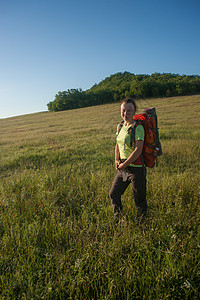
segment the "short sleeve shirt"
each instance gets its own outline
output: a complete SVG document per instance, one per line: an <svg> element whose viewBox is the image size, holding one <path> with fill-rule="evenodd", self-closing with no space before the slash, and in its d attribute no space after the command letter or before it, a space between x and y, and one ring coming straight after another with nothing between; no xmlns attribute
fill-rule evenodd
<svg viewBox="0 0 200 300"><path fill-rule="evenodd" d="M125 126L124 122L123 125L118 135L118 129L119 125L118 124L117 131L117 136L116 140L119 148L120 158L122 159L126 159L131 155L135 148L134 140L133 139L132 147L130 146L131 144L131 134L129 130L132 125L126 126ZM144 130L143 126L139 124L136 128L135 131L135 141L144 141ZM129 165L131 166L138 167L136 166L141 167L141 165L137 165L133 164L135 165Z"/></svg>

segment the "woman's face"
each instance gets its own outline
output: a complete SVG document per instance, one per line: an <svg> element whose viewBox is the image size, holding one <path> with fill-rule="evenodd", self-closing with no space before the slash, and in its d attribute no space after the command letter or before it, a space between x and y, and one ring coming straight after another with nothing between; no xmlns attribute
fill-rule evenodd
<svg viewBox="0 0 200 300"><path fill-rule="evenodd" d="M122 119L128 123L132 123L133 117L135 114L135 109L133 104L131 103L126 103L128 104L122 103L121 108L121 115Z"/></svg>

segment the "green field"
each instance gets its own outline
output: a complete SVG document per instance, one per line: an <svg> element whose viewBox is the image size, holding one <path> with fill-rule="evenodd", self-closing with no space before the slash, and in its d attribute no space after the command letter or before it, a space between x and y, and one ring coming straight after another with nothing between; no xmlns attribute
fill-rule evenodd
<svg viewBox="0 0 200 300"><path fill-rule="evenodd" d="M121 121L119 104L111 104L55 113L46 112L4 119L0 120L0 299L142 299L199 299L200 288L199 256L200 252L200 208L199 204L200 194L199 184L200 180L199 166L200 158L200 95L169 98L143 100L137 101L139 113L143 107L156 106L157 110L163 154L159 159L157 167L148 170L147 196L148 202L148 217L142 225L136 221L136 208L132 206L133 199L130 187L123 196L123 204L127 219L118 224L114 223L112 208L109 197L109 191L116 172L114 166L114 152L116 125Z"/></svg>

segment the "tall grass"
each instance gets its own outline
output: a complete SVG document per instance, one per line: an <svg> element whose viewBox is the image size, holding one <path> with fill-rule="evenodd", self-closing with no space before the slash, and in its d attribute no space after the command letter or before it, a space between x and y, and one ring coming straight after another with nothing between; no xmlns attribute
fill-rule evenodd
<svg viewBox="0 0 200 300"><path fill-rule="evenodd" d="M0 299L199 299L199 255L200 251L199 216L200 177L199 172L200 153L199 149L200 129L200 119L199 112L200 96L172 98L143 100L138 101L139 112L143 107L155 105L158 113L161 140L164 154L160 157L157 168L148 170L147 196L148 200L148 216L144 224L138 224L135 219L136 213L131 189L127 190L123 197L124 207L127 219L118 224L114 224L112 208L108 194L115 174L114 163L114 150L116 125L120 120L119 103L55 113L42 113L0 120L0 262Z"/></svg>

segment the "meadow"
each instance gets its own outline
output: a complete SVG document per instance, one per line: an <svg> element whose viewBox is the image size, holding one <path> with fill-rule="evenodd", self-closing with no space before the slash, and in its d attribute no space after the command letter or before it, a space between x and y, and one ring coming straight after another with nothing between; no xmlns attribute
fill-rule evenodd
<svg viewBox="0 0 200 300"><path fill-rule="evenodd" d="M112 208L109 197L109 191L116 172L114 165L114 151L116 126L121 121L119 103L110 104L61 112L45 112L9 118L0 120L0 299L146 299L199 299L200 283L199 261L200 247L200 204L199 172L200 150L200 95L179 97L142 100L137 101L138 113L145 107L156 106L163 154L159 159L156 167L147 170L147 186L148 216L141 225L136 219L136 208L132 204L133 198L130 186L123 197L123 206L127 218L118 224L114 222Z"/></svg>

